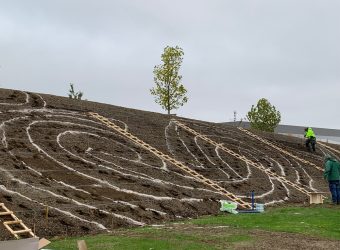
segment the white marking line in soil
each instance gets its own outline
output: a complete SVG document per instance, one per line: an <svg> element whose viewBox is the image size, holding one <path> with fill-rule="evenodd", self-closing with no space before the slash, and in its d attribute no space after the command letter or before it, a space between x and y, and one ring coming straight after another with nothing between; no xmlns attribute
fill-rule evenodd
<svg viewBox="0 0 340 250"><path fill-rule="evenodd" d="M166 143L168 150L173 157L174 155L174 151L171 146L169 142L169 132L170 126L173 126L174 124L171 120L167 126L166 125L165 132L165 137Z"/></svg>
<svg viewBox="0 0 340 250"><path fill-rule="evenodd" d="M268 179L270 182L272 187L270 188L272 189L267 192L262 194L263 195L255 196L255 198L263 198L265 198L264 197L274 193L275 189L275 185L272 179L268 173L264 172L263 173L267 175ZM283 185L287 192L286 200L288 200L289 192L290 192L287 187L282 181L278 180L275 177L275 180L279 181ZM258 158L254 156L252 152L246 149L242 149L248 152L255 161L255 162L259 162L259 160ZM270 204L280 203L285 200L274 200L269 203ZM257 149L256 151L255 149L254 151L258 153ZM268 159L272 160L274 159L270 158ZM263 166L263 165L259 163L259 164Z"/></svg>
<svg viewBox="0 0 340 250"><path fill-rule="evenodd" d="M186 150L198 164L199 165L194 165L190 163L190 165L193 165L194 167L203 168L203 169L205 168L195 155L193 154L187 146L183 139L182 139L179 137L178 139L180 140L182 144L185 148Z"/></svg>
<svg viewBox="0 0 340 250"><path fill-rule="evenodd" d="M127 174L112 168L95 163L78 156L67 150L60 143L60 137L71 134L71 130L58 134L57 141L60 147L69 154L80 159L88 164L93 164L107 169L123 175L140 179L144 179L158 184L175 186L182 188L193 189L193 187L177 185L173 183L153 178L148 175L122 167L110 161L105 160L95 156L96 151L89 147L85 150L85 154L97 159L98 161L105 162L124 171L132 172L131 174ZM86 178L91 177L67 165L56 159L51 155L37 145L32 139L29 133L32 125L41 122L54 122L66 126L76 126L85 129L89 129L123 138L125 138L115 133L110 132L106 130L87 125L83 125L71 122L49 121L36 121L36 123L30 123L26 130L29 140L36 149L50 159L51 159L59 165L69 170ZM36 109L13 110L12 112L25 113L38 112L47 113L46 117L55 119L56 117L70 119L79 121L93 125L99 125L103 128L103 124L86 118L88 116L74 112L49 110L45 108L47 103L42 99L44 102L44 111L39 111ZM177 126L173 126L172 120L165 129L165 138L167 147L172 155L172 151L170 140L171 129L174 129L179 141L181 141L186 150L195 161L199 163L199 167L204 168L202 163L198 160L198 155L193 153L192 148L189 148L181 136ZM104 152L100 152L101 154L142 166L153 168L160 171L170 171L162 158L162 165L156 167L143 162L142 155L138 153L132 148L127 145L127 150L131 150L137 154L137 159L129 159ZM243 177L220 156L217 147L215 151L221 161L235 174L239 176L242 180L221 181L227 183L235 183L243 181L248 181L252 173L248 164L246 164L247 171L247 178ZM123 190L105 181L95 178L91 178L99 184L93 185L99 187L108 186L113 189L122 192L128 192L132 190ZM195 142L196 146L209 163L216 167L216 165L204 151L200 145L197 136L192 138ZM271 184L271 190L260 195L256 195L256 198L262 198L272 193L275 188L275 184L266 172ZM60 181L53 180L64 186L73 190L89 194L91 193ZM286 176L284 170L285 166L280 165L277 159L268 158L268 161L275 162L280 171L282 176ZM0 127L3 131L2 143L8 147L7 143L5 129L5 122L12 122L9 120L2 123ZM202 199L192 198L178 199L183 202L202 202ZM304 168L299 164L300 168L309 179L309 187L313 189L312 185L313 181ZM136 208L136 206L127 202L119 201L115 201L111 199L112 202ZM111 118L110 120L123 124L125 131L129 130L127 124L121 121ZM265 204L271 204L283 202L289 198L287 196L282 200L273 200ZM188 179L195 180L194 178L171 171L172 173ZM166 213L147 207L146 211L153 211L165 215ZM28 169L41 176L42 174L31 167L26 165ZM278 180L283 186L289 195L289 190L286 185L279 180ZM28 117L18 117L10 120L17 121ZM220 169L229 179L230 175L222 169ZM295 173L299 183L300 177L297 170ZM207 192L212 192L211 190L199 189L195 189ZM72 131L79 134L86 134L86 132ZM247 154L254 155L259 150ZM151 198L150 197L134 193L139 196ZM103 137L97 136L97 138L103 139ZM281 158L289 161L281 155ZM249 151L243 148L242 151ZM91 205L84 204L86 207ZM170 197L161 197L168 199ZM240 154L242 155L239 147Z"/></svg>
<svg viewBox="0 0 340 250"><path fill-rule="evenodd" d="M152 165L142 162L142 158L141 155L136 152L138 158L136 159L138 160L132 160L124 157L116 156L112 154L105 152L102 151L98 153L100 153L104 155L109 156L113 158L119 159L133 163L137 165L140 165L144 166L158 170L162 170L164 168L162 167L156 167ZM95 157L93 153L86 153L92 157L97 159L97 160L105 162L109 164L114 164L112 165L118 166L112 162L108 161L96 156ZM144 176L149 177L149 176L142 173L136 172L134 170L134 172ZM102 140L106 138L99 137L98 138ZM129 149L135 151L131 148L129 148ZM126 170L129 171L133 171L131 170ZM119 167L123 169L125 168ZM92 134L93 136L95 135L93 134Z"/></svg>
<svg viewBox="0 0 340 250"><path fill-rule="evenodd" d="M39 96L43 102L43 108L46 108L47 104L43 97L39 94L36 95Z"/></svg>
<svg viewBox="0 0 340 250"><path fill-rule="evenodd" d="M162 163L163 163L162 167L160 169L164 171L169 171L169 168L168 170L166 162L162 159Z"/></svg>
<svg viewBox="0 0 340 250"><path fill-rule="evenodd" d="M229 174L224 171L220 166L218 169L220 171L225 175L226 175L226 176L229 180L231 178Z"/></svg>
<svg viewBox="0 0 340 250"><path fill-rule="evenodd" d="M245 178L239 175L228 163L223 160L218 151L219 149L219 147L215 147L215 152L219 159L221 160L223 164L227 165L232 172L240 177L241 179L229 181L219 181L219 183L223 182L224 183L230 183L243 182L249 180L250 176L251 176L252 172L249 166L250 165L246 163L247 171L248 169L247 176L246 178ZM271 189L268 191L262 194L254 196L257 198L263 198L269 195L273 194L273 193L275 189L275 185L269 176L268 173L264 173L268 176L268 179L271 184ZM179 140L183 142L184 141L180 138L180 134L178 130L176 130ZM242 198L246 198L247 196L242 195L238 195L237 197ZM230 176L228 174L221 169L221 171L225 173L229 180ZM259 160L254 157L257 162ZM239 148L239 152L241 150L240 146ZM243 155L241 152L239 153L242 155ZM276 201L273 202L276 203Z"/></svg>
<svg viewBox="0 0 340 250"><path fill-rule="evenodd" d="M294 161L297 165L307 177L309 180L309 188L314 191L318 191L313 187L313 182L314 182L313 178L309 175L305 169L299 162L294 159Z"/></svg>
<svg viewBox="0 0 340 250"><path fill-rule="evenodd" d="M208 155L203 151L198 142L198 138L199 139L196 135L194 138L194 140L196 145L204 156L212 165L216 166L217 165L213 162L212 161Z"/></svg>
<svg viewBox="0 0 340 250"><path fill-rule="evenodd" d="M34 169L29 166L23 161L21 161L24 166L33 172L40 176L42 176L42 173Z"/></svg>
<svg viewBox="0 0 340 250"><path fill-rule="evenodd" d="M149 208L144 209L147 211L150 211L158 214L163 216L167 215L167 213L157 210Z"/></svg>
<svg viewBox="0 0 340 250"><path fill-rule="evenodd" d="M101 164L97 165L97 164L91 161L86 160L83 158L74 154L63 147L60 142L60 138L68 134L85 134L100 138L101 139L105 139L97 135L86 132L70 131L66 131L62 133L60 133L57 137L57 142L60 148L61 148L67 153L73 156L74 157L79 159L91 165L96 166L100 166L116 173L123 176L127 176L132 177L138 179L143 179L148 182L149 181L159 184L165 185L169 185L182 188L187 189L193 190L194 188L187 186L180 185L165 181L158 179L152 178L152 177L132 170L128 170L121 167L116 164L97 157L91 154L91 156L100 161L104 161L108 164L115 166L126 171L128 171L133 173L135 174L127 174L110 167ZM126 159L128 158L122 158L128 161L133 162L137 164L141 164L149 166L155 168L155 167L152 166L148 164L142 163L138 161L132 160ZM212 192L215 193L214 191L206 189L199 189L202 191ZM160 170L160 168L156 168L156 169ZM121 158L123 157L118 157Z"/></svg>
<svg viewBox="0 0 340 250"><path fill-rule="evenodd" d="M275 164L276 162L276 166L278 166L281 172L281 176L286 176L284 171L284 167L277 161L272 158L269 159L274 162Z"/></svg>
<svg viewBox="0 0 340 250"><path fill-rule="evenodd" d="M308 188L312 189L312 190L316 191L316 189L312 186L314 185L312 185L314 181L306 171L307 170L303 167L302 167L300 163L296 161L297 160L293 158L290 160L294 161L298 168L300 168L303 173L304 171L304 174L306 174L310 181L309 180L309 184ZM289 163L290 167L293 167L293 165L288 158L284 156L280 153L280 155L283 159ZM252 147L254 151L260 152L260 151ZM300 180L300 177L298 177L298 180ZM303 184L300 185L305 187L305 185L301 185ZM269 145L268 148L271 148ZM271 158L270 158L270 159L274 160ZM299 184L301 183L299 182L298 182Z"/></svg>
<svg viewBox="0 0 340 250"><path fill-rule="evenodd" d="M103 196L103 198L104 198L111 201L113 203L117 204L121 204L129 207L133 209L137 209L140 208L140 207L131 203L119 200L114 200L111 198Z"/></svg>
<svg viewBox="0 0 340 250"><path fill-rule="evenodd" d="M270 183L271 183L271 189L268 191L259 195L256 192L254 196L255 199L260 198L264 198L274 193L275 187L275 185L273 181L272 182L272 178L268 178ZM241 195L238 197L243 198L249 198L249 196L245 195Z"/></svg>
<svg viewBox="0 0 340 250"><path fill-rule="evenodd" d="M332 152L332 155L336 156L333 154L335 153L339 154L337 155L340 156L340 150L335 149L335 148L328 145L322 142L319 142L319 146L320 145L328 150L328 152Z"/></svg>
<svg viewBox="0 0 340 250"><path fill-rule="evenodd" d="M96 222L87 220L74 215L71 213L70 212L59 209L52 206L48 206L49 208L57 211L61 213L70 217L86 223L96 225L99 229L106 230L107 232L107 228L101 224ZM18 196L29 201L39 205L45 208L46 206L46 205L42 203L23 195L22 194L11 190L6 188L4 185L0 185L0 190L1 190L7 193Z"/></svg>
<svg viewBox="0 0 340 250"><path fill-rule="evenodd" d="M300 176L298 171L295 169L294 168L296 175L297 179L296 177L296 183L301 184L300 180Z"/></svg>
<svg viewBox="0 0 340 250"><path fill-rule="evenodd" d="M125 122L115 119L111 118L108 120L115 121L122 124L124 126L124 130L128 132L128 126Z"/></svg>
<svg viewBox="0 0 340 250"><path fill-rule="evenodd" d="M223 160L219 153L219 149L220 149L219 147L215 147L215 151L217 156L222 162L224 164L237 176L243 181L249 178L251 172L249 170L248 175L246 178L245 178L238 174L228 163Z"/></svg>
<svg viewBox="0 0 340 250"><path fill-rule="evenodd" d="M64 186L72 189L83 193L91 195L89 194L92 194L82 189L80 189L74 186L67 184L62 181L58 181L53 179L53 181L57 182L57 183L62 185Z"/></svg>
<svg viewBox="0 0 340 250"><path fill-rule="evenodd" d="M323 156L330 155L332 156L339 161L340 161L340 157L339 151L334 149L330 147L329 146L329 150L328 148L323 145L325 144L318 144L320 145L319 147L320 151L323 153ZM337 156L334 152L338 153L339 155L339 156ZM330 151L330 149L332 150L334 151Z"/></svg>
<svg viewBox="0 0 340 250"><path fill-rule="evenodd" d="M6 134L5 127L7 123L9 123L23 119L27 119L28 117L29 116L25 116L21 117L18 117L7 120L2 122L0 126L0 130L2 130L2 143L6 149L8 146L8 144L6 138Z"/></svg>
<svg viewBox="0 0 340 250"><path fill-rule="evenodd" d="M47 193L55 197L75 204L81 207L84 207L90 209L95 209L105 214L113 216L124 220L132 224L140 226L144 225L144 223L139 222L132 219L128 217L120 215L115 213L111 213L104 210L98 209L97 207L90 205L85 204L73 199L57 194L49 190L36 187L28 183L18 179L13 176L9 173L6 173L11 177L12 181L13 181L18 183L25 187L30 187L30 193L32 190L38 190L38 191ZM7 170L0 168L0 170L5 171Z"/></svg>
<svg viewBox="0 0 340 250"><path fill-rule="evenodd" d="M57 160L51 156L45 151L36 144L34 142L30 135L29 131L30 131L32 125L39 123L49 123L54 122L54 123L70 125L81 127L86 127L86 128L90 127L86 125L75 124L70 122L48 121L35 121L30 123L26 130L27 134L32 145L49 158L61 166L84 177L94 180L107 186L115 190L123 192L141 196L153 199L160 200L172 200L176 198L168 197L159 197L147 194L145 194L129 190L123 189L118 188L118 187L111 184L106 181L101 180L80 172L68 166ZM89 128L95 129L100 131L104 131L104 130L92 127ZM107 166L99 165L105 168L109 168ZM215 192L210 190L206 190L204 191L209 191L215 193ZM90 164L92 163L88 161L86 161Z"/></svg>
<svg viewBox="0 0 340 250"><path fill-rule="evenodd" d="M293 158L290 160L294 161L294 162L297 166L299 168L306 174L310 181L308 188L312 189L312 190L316 191L312 186L313 181L311 177L310 177L306 171L296 159ZM280 154L281 157L289 163L290 167L294 166L293 165L286 157L284 157ZM301 184L301 186L305 188L306 186ZM285 199L283 200L289 200L287 199L289 198ZM257 149L256 151L258 151ZM271 157L270 159L272 159ZM275 204L275 201L274 202Z"/></svg>
<svg viewBox="0 0 340 250"><path fill-rule="evenodd" d="M269 157L267 161L270 162L271 166L273 163L272 163L273 161L280 170L281 174L281 175L285 176L284 168L285 167L281 165L277 160L270 158ZM285 158L284 160L288 162L292 167L292 164ZM243 156L248 157L246 156L240 152L240 155ZM269 178L269 173L265 172L265 173ZM275 184L272 183L272 188L273 190L273 184L275 188ZM239 151L241 150L240 145L239 143ZM248 149L242 148L242 150L246 150ZM272 190L271 189L268 193L271 193ZM286 200L289 198L287 197L284 199ZM287 189L288 191L286 192L289 192L289 190ZM277 201L273 201L274 203ZM258 150L255 151L259 152ZM258 160L255 161L258 162ZM271 178L268 179L271 180Z"/></svg>
<svg viewBox="0 0 340 250"><path fill-rule="evenodd" d="M203 202L203 199L191 198L182 198L181 201L186 202L192 203L193 202Z"/></svg>
<svg viewBox="0 0 340 250"><path fill-rule="evenodd" d="M104 181L102 180L83 173L72 168L57 160L53 157L51 156L34 142L29 132L33 124L37 123L37 121L30 123L26 130L30 143L40 152L44 154L47 157L56 163L60 166L78 175L97 182L102 184L107 187L111 188L114 190L122 192L140 196L157 200L171 200L174 198L164 197L158 197L151 195L135 192L130 190L122 189L109 183L110 182ZM42 121L41 121L39 122L44 122ZM67 123L69 124L70 123L66 122Z"/></svg>

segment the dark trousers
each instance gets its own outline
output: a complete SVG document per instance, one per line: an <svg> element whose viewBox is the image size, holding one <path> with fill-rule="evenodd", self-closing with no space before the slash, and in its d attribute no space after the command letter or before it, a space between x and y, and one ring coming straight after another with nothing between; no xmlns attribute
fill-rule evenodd
<svg viewBox="0 0 340 250"><path fill-rule="evenodd" d="M329 181L329 187L332 197L332 202L335 204L340 204L340 181L338 180L334 181Z"/></svg>
<svg viewBox="0 0 340 250"><path fill-rule="evenodd" d="M311 151L311 149L315 152L316 139L314 138L307 138L306 142L306 146L309 151Z"/></svg>

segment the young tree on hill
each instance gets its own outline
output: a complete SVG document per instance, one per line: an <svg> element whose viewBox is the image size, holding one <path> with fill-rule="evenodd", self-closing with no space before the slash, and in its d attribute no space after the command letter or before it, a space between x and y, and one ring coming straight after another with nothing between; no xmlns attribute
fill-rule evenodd
<svg viewBox="0 0 340 250"><path fill-rule="evenodd" d="M70 87L68 96L70 97L68 98L74 99L81 100L83 95L83 92L79 91L80 92L75 92L74 87L75 86L71 83L70 82Z"/></svg>
<svg viewBox="0 0 340 250"><path fill-rule="evenodd" d="M154 75L154 81L156 85L154 88L150 89L151 94L155 96L155 102L161 105L161 106L165 111L166 109L169 115L170 111L184 105L188 100L186 96L187 91L181 83L182 76L178 74L183 58L184 53L182 49L178 46L174 47L166 46L160 60L164 63L163 64L155 66L153 71Z"/></svg>
<svg viewBox="0 0 340 250"><path fill-rule="evenodd" d="M274 132L274 130L280 122L281 120L281 116L280 112L276 110L275 106L272 106L268 100L264 98L263 98L258 101L258 102L256 106L252 105L251 109L248 113L247 115L247 119L249 120L251 128L257 129L262 131L273 132Z"/></svg>

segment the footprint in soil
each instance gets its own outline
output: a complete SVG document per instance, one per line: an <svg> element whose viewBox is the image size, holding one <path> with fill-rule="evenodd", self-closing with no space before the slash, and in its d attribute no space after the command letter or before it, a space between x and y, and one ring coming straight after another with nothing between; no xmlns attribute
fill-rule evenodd
<svg viewBox="0 0 340 250"><path fill-rule="evenodd" d="M81 210L76 210L77 213L82 216L89 216L91 215L87 212L85 212Z"/></svg>
<svg viewBox="0 0 340 250"><path fill-rule="evenodd" d="M81 230L86 231L84 232L88 232L91 230L89 228L85 226L81 226Z"/></svg>
<svg viewBox="0 0 340 250"><path fill-rule="evenodd" d="M23 204L22 204L17 205L21 208L25 209L29 209L28 208L27 206Z"/></svg>
<svg viewBox="0 0 340 250"><path fill-rule="evenodd" d="M73 227L73 224L66 221L62 219L58 221L63 225L64 225L68 227Z"/></svg>
<svg viewBox="0 0 340 250"><path fill-rule="evenodd" d="M105 214L102 212L98 210L91 210L91 211L93 214L94 215L97 217L102 218L107 218L108 216L109 215Z"/></svg>
<svg viewBox="0 0 340 250"><path fill-rule="evenodd" d="M9 202L12 202L13 200L11 196L6 195L2 196Z"/></svg>
<svg viewBox="0 0 340 250"><path fill-rule="evenodd" d="M109 175L109 173L107 171L103 170L99 170L98 173L102 174Z"/></svg>

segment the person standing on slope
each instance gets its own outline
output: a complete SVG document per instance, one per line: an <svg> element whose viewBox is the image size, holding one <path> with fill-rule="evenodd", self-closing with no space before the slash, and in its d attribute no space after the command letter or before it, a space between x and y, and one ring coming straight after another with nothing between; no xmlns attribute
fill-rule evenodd
<svg viewBox="0 0 340 250"><path fill-rule="evenodd" d="M327 180L329 184L329 188L331 193L332 199L333 204L340 204L340 163L329 155L325 155L324 174L324 179L326 179Z"/></svg>
<svg viewBox="0 0 340 250"><path fill-rule="evenodd" d="M312 128L308 127L309 128L305 128L305 133L304 138L305 136L306 140L305 144L309 152L310 150L311 152L311 147L314 153L315 151L316 139L314 131L313 132Z"/></svg>

